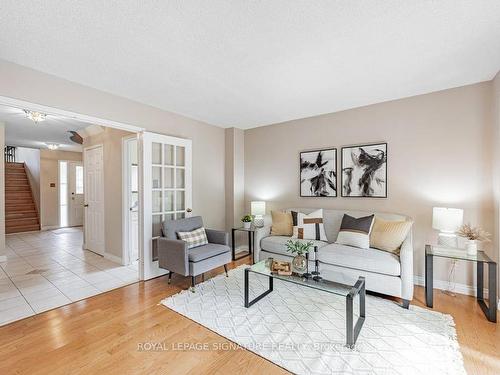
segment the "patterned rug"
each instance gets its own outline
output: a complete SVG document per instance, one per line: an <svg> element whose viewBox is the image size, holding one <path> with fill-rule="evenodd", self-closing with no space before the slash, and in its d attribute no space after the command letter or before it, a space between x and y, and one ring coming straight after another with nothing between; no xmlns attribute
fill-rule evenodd
<svg viewBox="0 0 500 375"><path fill-rule="evenodd" d="M278 280L274 280L274 291L248 309L243 306L244 272L245 265L229 271L229 277L220 275L196 286L196 293L184 291L163 300L162 304L247 349L296 374L466 374L452 317L444 314L413 306L408 311L391 301L368 295L366 299L366 319L354 349L345 348L345 298ZM250 273L250 298L254 297L267 289L267 278ZM355 312L359 310L355 303Z"/></svg>

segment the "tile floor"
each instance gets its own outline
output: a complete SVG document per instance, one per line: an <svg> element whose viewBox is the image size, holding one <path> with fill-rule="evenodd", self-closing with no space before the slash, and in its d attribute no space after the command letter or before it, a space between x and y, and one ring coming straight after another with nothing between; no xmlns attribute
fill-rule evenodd
<svg viewBox="0 0 500 375"><path fill-rule="evenodd" d="M137 263L129 266L122 266L87 250L82 250L83 236L81 228L68 228L59 230L6 235L7 262L0 262L0 326L27 317L119 287L138 281L138 272Z"/></svg>

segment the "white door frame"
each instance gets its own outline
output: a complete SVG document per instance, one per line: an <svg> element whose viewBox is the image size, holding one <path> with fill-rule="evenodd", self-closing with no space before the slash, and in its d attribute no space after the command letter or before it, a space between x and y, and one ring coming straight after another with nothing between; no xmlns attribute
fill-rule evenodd
<svg viewBox="0 0 500 375"><path fill-rule="evenodd" d="M61 116L92 124L138 133L138 137L146 130L145 128L125 123L88 115L76 112L64 110L59 108L30 102L14 98L4 96L0 96L0 105L11 106L23 110L23 109L40 112L50 115ZM138 141L139 171L139 217L140 223L144 223L143 202L142 194L143 184L143 169L144 163L142 160L142 142ZM144 262L143 256L144 252L144 230L143 225L139 225L139 253L140 263ZM140 269L140 278L145 279L142 266ZM150 226L147 230L152 230Z"/></svg>
<svg viewBox="0 0 500 375"><path fill-rule="evenodd" d="M129 226L130 214L128 197L129 199L129 183L130 179L129 172L129 165L128 142L131 140L136 139L138 143L137 156L139 161L139 134L122 137L122 245L122 265L126 265L130 264L130 259ZM140 246L141 239L139 234L139 242L138 246Z"/></svg>
<svg viewBox="0 0 500 375"><path fill-rule="evenodd" d="M87 184L86 171L86 152L94 149L101 148L103 157L102 174L102 181L103 185L102 187L103 221L104 226L105 224L106 214L105 210L104 177L104 148L103 144L98 144L91 146L83 148L83 155L84 177L84 193L89 191ZM87 219L87 211L84 206L84 225L83 227L84 231L83 235L84 241L83 248L87 249L86 237ZM104 243L101 251L94 250L96 253L106 257L106 249L105 244L106 236L105 227L104 229ZM84 205L86 204L85 201L88 197L88 194L85 195Z"/></svg>
<svg viewBox="0 0 500 375"><path fill-rule="evenodd" d="M39 112L50 115L67 117L86 123L119 129L132 132L141 132L145 130L145 128L121 122L114 121L70 111L65 110L53 107L34 103L4 96L0 96L0 105L3 105L17 108L22 110L26 109L27 110Z"/></svg>
<svg viewBox="0 0 500 375"><path fill-rule="evenodd" d="M83 168L83 152L82 155L82 160L78 161L74 160L66 160L67 166L67 177L68 177L67 181L68 191L67 189L68 199L67 197L68 203L67 207L68 211L68 226L73 227L82 226L84 218L84 207L83 207L85 196L85 191L81 194L76 194L76 167L79 166ZM74 200L76 199L77 195L81 195L83 197L81 206L82 212L82 220L80 224L75 224L72 219L73 214L73 210ZM74 180L75 186L75 190L73 193L70 188L73 182L71 178L72 177L71 173L72 165L75 166L75 182ZM85 175L82 176L85 178Z"/></svg>
<svg viewBox="0 0 500 375"><path fill-rule="evenodd" d="M69 160L65 159L57 160L58 164L57 173L58 177L57 186L57 197L58 207L57 212L58 220L58 224L56 228L64 228L61 224L61 183L60 168L60 164L64 162L67 166L67 182L66 180L67 186L67 205L66 209L67 213L67 223L66 227L71 227L75 225L71 225L70 220L70 201L71 195L69 189L70 182L69 169L69 164L74 163L79 164L83 166L83 151L82 153L82 160ZM85 190L84 193L85 195Z"/></svg>

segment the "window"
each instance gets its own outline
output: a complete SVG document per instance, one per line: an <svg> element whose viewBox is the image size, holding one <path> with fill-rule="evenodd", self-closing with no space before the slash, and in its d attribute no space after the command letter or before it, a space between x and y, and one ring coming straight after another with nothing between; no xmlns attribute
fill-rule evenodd
<svg viewBox="0 0 500 375"><path fill-rule="evenodd" d="M84 192L83 173L83 166L76 166L76 179L75 194L83 194Z"/></svg>

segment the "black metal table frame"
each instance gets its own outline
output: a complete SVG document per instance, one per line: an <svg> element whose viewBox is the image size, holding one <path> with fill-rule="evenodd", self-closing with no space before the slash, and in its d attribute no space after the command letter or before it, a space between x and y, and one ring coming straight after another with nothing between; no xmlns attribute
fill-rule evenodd
<svg viewBox="0 0 500 375"><path fill-rule="evenodd" d="M346 296L346 346L351 349L354 348L356 342L366 317L366 307L365 302L366 296L365 277L359 277L355 284ZM268 274L269 282L268 290L267 290L252 300L249 300L249 279L250 269L246 267L244 278L245 289L244 290L244 304L246 308L248 308L269 294L273 291L273 283L274 277ZM359 317L354 325L354 309L353 302L356 295L359 295ZM311 287L307 285L302 285L305 287ZM317 290L323 290L321 289L313 288ZM286 280L278 279L287 282Z"/></svg>
<svg viewBox="0 0 500 375"><path fill-rule="evenodd" d="M254 258L253 260L254 255L255 245L255 230L250 230L239 228L232 228L232 257L233 261L235 261L244 258L248 256L251 256L252 260L252 265L254 262ZM248 254L246 253L236 258L235 234L235 233L237 231L241 231L248 232Z"/></svg>
<svg viewBox="0 0 500 375"><path fill-rule="evenodd" d="M488 262L488 304L486 304L483 293L484 285L484 261L468 260L469 261L473 261L477 263L477 301L487 319L491 322L496 322L497 318L497 305L496 301L497 289L497 264L494 262ZM427 307L433 308L433 261L434 255L426 252L425 257L425 289L426 303Z"/></svg>

